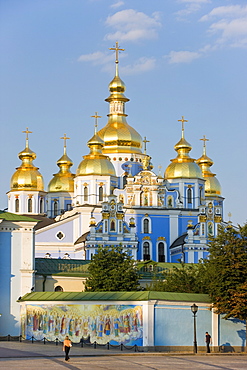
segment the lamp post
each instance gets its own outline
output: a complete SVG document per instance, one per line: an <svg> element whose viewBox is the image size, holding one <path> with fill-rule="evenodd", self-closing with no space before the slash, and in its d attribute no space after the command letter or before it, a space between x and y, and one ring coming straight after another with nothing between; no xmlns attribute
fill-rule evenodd
<svg viewBox="0 0 247 370"><path fill-rule="evenodd" d="M191 307L191 310L194 316L194 353L197 353L197 346L196 331L196 314L198 310L198 306L194 303Z"/></svg>

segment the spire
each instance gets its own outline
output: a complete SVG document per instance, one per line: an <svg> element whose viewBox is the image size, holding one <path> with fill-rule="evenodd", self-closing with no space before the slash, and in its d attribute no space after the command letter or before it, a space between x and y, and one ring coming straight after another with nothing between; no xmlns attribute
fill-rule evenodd
<svg viewBox="0 0 247 370"><path fill-rule="evenodd" d="M44 185L42 176L38 170L38 168L34 166L33 161L36 157L36 153L32 151L29 147L29 139L28 134L33 133L26 128L26 130L21 132L26 134L25 146L24 150L17 155L22 162L21 166L18 167L16 171L13 175L11 179L11 190L33 190L44 191Z"/></svg>
<svg viewBox="0 0 247 370"><path fill-rule="evenodd" d="M184 116L181 117L183 118L177 121L182 123L182 131L181 138L177 144L174 147L177 153L177 157L171 160L172 163L168 166L165 172L165 179L180 178L202 178L202 173L200 167L195 163L195 159L191 158L189 153L193 147L185 140L184 129L184 123L189 121L184 119Z"/></svg>
<svg viewBox="0 0 247 370"><path fill-rule="evenodd" d="M200 167L202 171L203 176L206 180L205 185L205 194L206 196L219 195L221 194L221 188L220 184L218 180L215 176L217 175L213 173L212 173L210 168L214 163L212 159L207 156L206 151L206 142L210 140L208 139L207 139L205 135L199 140L203 141L203 152L202 156L198 159L197 158L196 162Z"/></svg>
<svg viewBox="0 0 247 370"><path fill-rule="evenodd" d="M124 49L120 48L118 42L116 42L116 47L108 48L116 53L115 63L116 67L115 75L109 86L110 95L104 100L109 103L109 108L108 121L107 125L100 130L98 134L100 138L104 141L103 154L124 153L132 153L141 154L142 141L141 137L136 130L129 125L128 124L126 119L127 115L125 112L125 103L129 101L129 99L125 97L124 93L126 88L124 83L119 76L119 71L118 67L119 63L119 51L124 51Z"/></svg>
<svg viewBox="0 0 247 370"><path fill-rule="evenodd" d="M74 188L74 177L75 175L71 173L70 168L73 164L72 160L68 157L67 152L67 145L66 141L70 139L65 133L64 136L60 138L60 139L64 140L63 149L63 154L61 158L57 160L57 165L59 168L59 172L53 175L53 179L49 182L48 188L48 192L63 192L61 191L69 192L73 192Z"/></svg>

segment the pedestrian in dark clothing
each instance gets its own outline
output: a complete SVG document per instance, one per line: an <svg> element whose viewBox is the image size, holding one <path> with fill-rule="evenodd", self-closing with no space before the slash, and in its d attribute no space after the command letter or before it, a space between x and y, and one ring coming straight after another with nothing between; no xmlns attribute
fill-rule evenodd
<svg viewBox="0 0 247 370"><path fill-rule="evenodd" d="M207 331L205 336L206 348L206 352L209 353L210 353L210 349L211 337L209 333Z"/></svg>
<svg viewBox="0 0 247 370"><path fill-rule="evenodd" d="M63 350L65 353L65 361L68 361L70 359L69 355L70 349L72 346L72 344L68 336L67 335L63 343Z"/></svg>

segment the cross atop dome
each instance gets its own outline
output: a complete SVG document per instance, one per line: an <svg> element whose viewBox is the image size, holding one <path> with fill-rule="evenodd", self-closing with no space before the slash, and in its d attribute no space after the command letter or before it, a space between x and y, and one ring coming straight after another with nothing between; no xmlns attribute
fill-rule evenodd
<svg viewBox="0 0 247 370"><path fill-rule="evenodd" d="M123 51L126 49L119 48L119 45L117 40L116 42L116 46L108 49L111 50L112 50L116 52L116 58L115 63L119 63L118 57L119 53L119 51Z"/></svg>
<svg viewBox="0 0 247 370"><path fill-rule="evenodd" d="M28 130L28 126L25 131L21 131L24 133L26 133L26 147L28 148L29 145L27 144L29 144L28 139L29 141L28 135L29 133L33 133L32 132Z"/></svg>
<svg viewBox="0 0 247 370"><path fill-rule="evenodd" d="M147 140L145 135L143 142L144 144L144 154L146 154L146 144L149 142L151 142Z"/></svg>
<svg viewBox="0 0 247 370"><path fill-rule="evenodd" d="M70 139L70 138L66 136L66 134L64 134L64 136L59 139L63 139L64 141L64 154L66 154L66 140Z"/></svg>
<svg viewBox="0 0 247 370"><path fill-rule="evenodd" d="M203 141L203 154L206 155L206 141L209 141L209 139L207 139L205 135L202 136L204 137L199 140Z"/></svg>
<svg viewBox="0 0 247 370"><path fill-rule="evenodd" d="M96 113L95 111L95 115L94 115L90 117L95 118L95 123L94 127L95 125L95 129L94 133L96 134L97 133L98 123L98 118L101 118L103 116L99 116L97 111Z"/></svg>
<svg viewBox="0 0 247 370"><path fill-rule="evenodd" d="M181 120L178 120L178 122L182 122L182 137L184 137L184 122L188 122L188 120L185 120L183 115Z"/></svg>

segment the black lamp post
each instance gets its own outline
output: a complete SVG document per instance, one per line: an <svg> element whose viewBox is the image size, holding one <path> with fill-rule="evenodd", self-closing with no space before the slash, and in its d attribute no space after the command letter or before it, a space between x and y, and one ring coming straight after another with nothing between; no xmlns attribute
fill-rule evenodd
<svg viewBox="0 0 247 370"><path fill-rule="evenodd" d="M196 331L196 314L198 310L198 306L194 303L191 307L191 310L194 316L194 353L197 353L197 346Z"/></svg>

